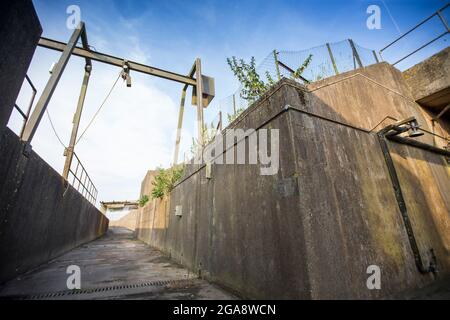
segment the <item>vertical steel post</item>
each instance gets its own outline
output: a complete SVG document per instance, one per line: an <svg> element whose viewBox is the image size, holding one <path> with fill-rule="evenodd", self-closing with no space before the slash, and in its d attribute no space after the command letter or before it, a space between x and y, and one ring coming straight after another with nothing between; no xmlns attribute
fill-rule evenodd
<svg viewBox="0 0 450 320"><path fill-rule="evenodd" d="M363 66L358 53L355 46L353 41L352 39L348 39L349 42L353 53L354 58L356 58L356 60L360 68L363 68Z"/></svg>
<svg viewBox="0 0 450 320"><path fill-rule="evenodd" d="M203 147L203 128L204 124L203 113L203 87L201 69L201 62L200 58L196 58L196 81L197 103L197 114L198 136L198 144Z"/></svg>
<svg viewBox="0 0 450 320"><path fill-rule="evenodd" d="M36 105L35 109L28 120L22 135L22 140L30 144L33 137L41 120L51 98L63 72L80 36L84 30L84 23L80 22L79 26L74 31L61 56L58 62L53 69L52 74L43 91Z"/></svg>
<svg viewBox="0 0 450 320"><path fill-rule="evenodd" d="M74 149L76 142L77 135L82 112L83 110L84 103L88 85L92 68L92 65L85 65L85 71L81 89L78 102L76 111L74 115L73 122L73 126L70 140L69 145L65 151L65 155L66 159L63 171L63 176L67 181L73 157Z"/></svg>
<svg viewBox="0 0 450 320"><path fill-rule="evenodd" d="M329 44L330 43L326 43L326 44L328 51L333 67L334 70L336 75L340 74L339 73L338 69L337 68L335 60L331 50L331 48Z"/></svg>
<svg viewBox="0 0 450 320"><path fill-rule="evenodd" d="M376 54L375 50L372 50L373 55L377 64L378 62L379 64L379 60Z"/></svg>
<svg viewBox="0 0 450 320"><path fill-rule="evenodd" d="M273 52L275 64L277 76L278 78L278 82L281 78L281 76L279 68L277 53L275 49L274 48Z"/></svg>
<svg viewBox="0 0 450 320"><path fill-rule="evenodd" d="M184 86L182 92L180 106L178 118L178 122L176 136L175 150L174 154L173 165L176 165L178 161L179 147L180 147L181 133L183 118L185 104L185 100L186 96L187 86Z"/></svg>

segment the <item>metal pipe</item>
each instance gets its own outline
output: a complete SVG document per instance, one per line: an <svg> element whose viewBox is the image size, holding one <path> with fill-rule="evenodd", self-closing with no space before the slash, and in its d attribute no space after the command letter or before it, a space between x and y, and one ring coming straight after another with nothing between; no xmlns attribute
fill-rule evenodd
<svg viewBox="0 0 450 320"><path fill-rule="evenodd" d="M387 135L386 138L393 141L400 143L409 145L418 148L432 152L441 155L448 157L450 157L450 151L431 145L412 139L403 137L396 135Z"/></svg>
<svg viewBox="0 0 450 320"><path fill-rule="evenodd" d="M388 135L394 128L409 122L411 118L407 119L388 126L377 133L377 135L381 148L388 170L397 202L407 234L410 246L411 247L416 265L420 273L424 274L436 272L436 258L433 249L430 249L431 260L428 266L425 266L421 256L410 220L407 209L405 199L404 199L400 183L393 160L390 153L386 138L393 140L400 141L404 144L403 139L408 140L412 140L403 138L396 135Z"/></svg>

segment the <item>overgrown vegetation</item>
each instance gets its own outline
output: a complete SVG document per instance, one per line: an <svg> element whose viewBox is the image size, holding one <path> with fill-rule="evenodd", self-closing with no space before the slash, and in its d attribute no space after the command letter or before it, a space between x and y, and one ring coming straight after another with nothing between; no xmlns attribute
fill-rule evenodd
<svg viewBox="0 0 450 320"><path fill-rule="evenodd" d="M145 205L149 200L149 199L148 195L142 195L138 202L139 206L141 207L145 206Z"/></svg>
<svg viewBox="0 0 450 320"><path fill-rule="evenodd" d="M253 102L263 94L267 90L270 85L266 84L260 77L256 70L255 58L251 57L250 63L246 63L243 59L238 59L234 56L231 58L227 58L227 62L234 74L242 85L242 89L240 93L242 98L249 101L250 103ZM273 82L273 79L269 76L268 82ZM266 72L266 77L268 74Z"/></svg>
<svg viewBox="0 0 450 320"><path fill-rule="evenodd" d="M180 165L168 169L158 168L158 174L156 175L152 184L154 187L151 195L153 199L162 198L166 195L168 195L175 185L177 181L181 179L184 171L184 166Z"/></svg>
<svg viewBox="0 0 450 320"><path fill-rule="evenodd" d="M238 118L241 113L246 109L243 108L239 108L232 114L228 114L227 112L228 123L234 122L233 121L237 118Z"/></svg>
<svg viewBox="0 0 450 320"><path fill-rule="evenodd" d="M192 142L190 151L192 156L196 156L197 152L201 152L202 149L214 139L218 132L217 128L215 127L213 123L211 123L209 127L205 124L204 125L202 131L202 143L200 144L198 139L194 138L192 138Z"/></svg>
<svg viewBox="0 0 450 320"><path fill-rule="evenodd" d="M267 91L269 87L277 82L273 79L268 71L265 72L266 82L263 81L256 70L255 58L251 57L250 63L246 63L243 59L238 59L234 56L230 58L227 58L227 62L230 68L241 84L242 88L240 94L242 98L250 102L254 101ZM295 71L290 74L291 79L300 79L303 73L310 64L312 60L313 55L309 54L307 58L303 62Z"/></svg>
<svg viewBox="0 0 450 320"><path fill-rule="evenodd" d="M294 79L300 79L303 73L312 61L312 54L309 54L307 58L304 61L291 76ZM309 82L309 81L303 78L308 84Z"/></svg>
<svg viewBox="0 0 450 320"><path fill-rule="evenodd" d="M265 72L266 81L263 81L256 70L255 58L251 57L250 63L246 63L243 59L238 59L234 56L227 59L227 63L242 86L240 93L240 97L247 101L251 104L264 94L276 81L273 79L268 71ZM310 64L313 57L311 53L296 70L290 74L291 78L296 80L301 79L307 82L310 82L302 77L303 73ZM240 107L232 114L226 114L230 123L239 116L243 112L244 108Z"/></svg>

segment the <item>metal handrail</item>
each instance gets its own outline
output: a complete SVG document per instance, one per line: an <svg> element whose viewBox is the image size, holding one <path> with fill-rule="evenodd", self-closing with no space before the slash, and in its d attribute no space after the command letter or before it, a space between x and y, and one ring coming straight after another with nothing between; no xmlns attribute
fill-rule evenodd
<svg viewBox="0 0 450 320"><path fill-rule="evenodd" d="M382 52L412 32L431 19L437 15L445 28L445 32L441 34L433 39L412 52L408 54L391 65L395 65L409 57L437 40L450 33L450 28L444 17L441 13L443 11L450 6L450 3L447 4L422 21L393 41L380 50L379 49L379 54L382 58Z"/></svg>
<svg viewBox="0 0 450 320"><path fill-rule="evenodd" d="M78 157L74 151L73 155L76 160L76 166L75 171L69 168L69 172L72 176L71 182L72 186L84 196L90 202L95 205L97 197L98 192L96 188L86 170ZM70 181L70 179L67 180ZM81 192L80 190L81 187Z"/></svg>
<svg viewBox="0 0 450 320"><path fill-rule="evenodd" d="M32 90L32 95L26 112L24 112L15 102L14 106L15 108L24 119L24 121L20 132L19 137L22 137L23 133L24 130L30 114L35 97L37 93L37 89L36 89L28 75L25 75L25 78L30 86Z"/></svg>

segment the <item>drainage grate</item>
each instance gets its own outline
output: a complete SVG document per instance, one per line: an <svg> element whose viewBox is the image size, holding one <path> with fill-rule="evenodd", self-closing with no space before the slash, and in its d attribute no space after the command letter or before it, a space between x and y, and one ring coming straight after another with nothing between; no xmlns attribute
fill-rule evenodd
<svg viewBox="0 0 450 320"><path fill-rule="evenodd" d="M147 287L161 286L172 285L191 285L193 280L196 278L192 278L190 279L168 280L160 280L143 283L112 286L86 289L74 290L68 290L55 292L34 294L32 295L22 295L0 296L0 300L35 300L57 298L69 296L99 293L120 290L135 289Z"/></svg>

